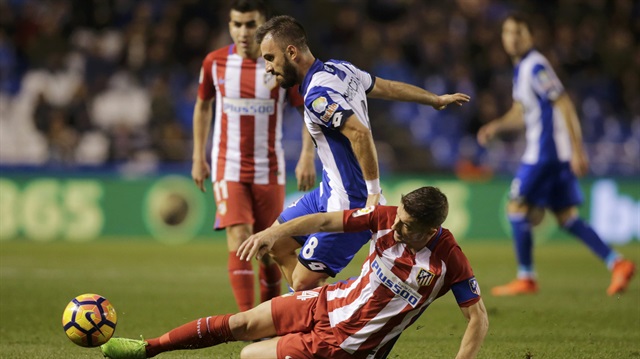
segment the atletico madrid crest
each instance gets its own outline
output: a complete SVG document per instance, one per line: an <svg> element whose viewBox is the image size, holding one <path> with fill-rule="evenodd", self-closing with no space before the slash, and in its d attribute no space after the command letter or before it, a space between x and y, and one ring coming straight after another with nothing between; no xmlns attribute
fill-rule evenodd
<svg viewBox="0 0 640 359"><path fill-rule="evenodd" d="M421 286L429 286L435 276L436 275L432 272L421 268L416 278L417 283Z"/></svg>

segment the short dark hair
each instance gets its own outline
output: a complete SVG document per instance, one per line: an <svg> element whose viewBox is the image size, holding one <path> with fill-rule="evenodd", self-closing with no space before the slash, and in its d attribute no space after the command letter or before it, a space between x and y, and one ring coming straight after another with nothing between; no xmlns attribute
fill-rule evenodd
<svg viewBox="0 0 640 359"><path fill-rule="evenodd" d="M426 186L417 189L401 197L401 202L407 214L410 216L420 225L430 229L439 227L446 220L448 213L448 202L447 198L438 188L430 186Z"/></svg>
<svg viewBox="0 0 640 359"><path fill-rule="evenodd" d="M533 34L533 30L529 16L528 16L523 13L518 12L514 12L509 14L503 19L502 26L508 20L512 20L518 24L522 24L526 27L530 34Z"/></svg>
<svg viewBox="0 0 640 359"><path fill-rule="evenodd" d="M243 13L257 11L261 14L267 19L269 18L269 10L267 6L263 0L233 0L230 5L230 11L233 10Z"/></svg>
<svg viewBox="0 0 640 359"><path fill-rule="evenodd" d="M267 34L271 34L274 39L283 49L290 44L302 50L307 50L308 46L306 32L303 26L293 17L285 15L281 15L272 18L258 28L255 35L257 43L261 44L264 38Z"/></svg>

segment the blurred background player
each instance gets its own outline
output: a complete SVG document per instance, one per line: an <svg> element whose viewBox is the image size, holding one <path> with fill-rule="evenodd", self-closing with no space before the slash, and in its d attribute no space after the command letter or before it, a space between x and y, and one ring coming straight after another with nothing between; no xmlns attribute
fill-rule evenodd
<svg viewBox="0 0 640 359"><path fill-rule="evenodd" d="M439 96L409 84L377 78L345 61L333 60L323 62L315 58L309 49L305 29L291 16L279 16L273 18L259 28L256 35L268 73L274 75L282 88L291 88L298 84L304 97L305 123L313 139L323 166L322 181L320 187L304 196L282 212L277 221L282 223L306 214L341 210L375 205L382 201L377 154L370 128L367 97L414 102L431 106L440 110L453 103L459 105L469 101L469 96L460 93ZM271 255L281 267L287 280L294 290L310 289L319 285L329 276L333 277L345 267L359 248L371 238L368 230L357 234L350 234L348 242L341 233L319 233L293 238L284 238L274 245ZM295 251L301 249L297 260Z"/></svg>
<svg viewBox="0 0 640 359"><path fill-rule="evenodd" d="M302 106L302 99L295 87L286 91L278 87L274 76L265 72L265 62L260 56L260 50L254 38L255 31L267 19L267 8L262 0L233 0L229 13L229 31L234 43L209 53L203 62L198 93L193 116L193 151L192 178L201 190L205 191L204 181L211 174L216 205L215 229L225 229L229 253L228 260L229 280L239 309L243 311L252 308L254 304L254 274L251 262L237 260L236 252L239 245L255 231L263 230L273 223L284 206L285 188L285 167L281 142L283 114L286 100L291 106ZM309 190L315 183L314 151L310 137L303 127L303 147L296 171L299 190ZM280 294L281 273L277 265L266 257L259 263L260 301L265 301ZM206 149L211 123L214 96L216 106L211 157L212 165L207 164Z"/></svg>
<svg viewBox="0 0 640 359"><path fill-rule="evenodd" d="M515 68L513 82L513 105L506 114L482 127L478 133L478 142L484 146L498 133L526 128L526 146L519 169L512 183L507 211L513 234L518 267L517 279L505 285L492 288L492 294L499 296L537 293L538 288L532 258L533 241L531 227L541 222L546 207L554 213L559 225L568 232L577 237L602 260L612 272L612 281L606 292L611 296L625 290L635 270L635 265L605 244L591 226L579 217L578 206L583 200L576 177L585 175L588 170L588 160L583 147L580 124L573 104L546 58L534 48L531 26L521 14L513 14L506 18L502 26L502 40L504 49L511 58Z"/></svg>
<svg viewBox="0 0 640 359"><path fill-rule="evenodd" d="M451 290L467 322L456 358L476 358L488 330L488 316L480 294L480 289L470 264L450 231L441 226L448 214L448 202L446 196L436 187L422 187L401 197L400 206L382 206L307 215L270 228L251 237L240 251L243 257L264 256L277 239L320 232L360 232L364 230L372 232L369 255L362 267L362 271L359 277L314 289L283 295L243 313L212 316L198 319L180 326L159 337L144 341L119 338L113 338L101 348L105 356L114 359L150 358L160 353L175 350L204 348L230 341L255 339L276 336L272 339L251 344L242 349L241 359L298 358L381 358L386 356L394 338L416 321L431 303ZM354 240L347 235L345 241Z"/></svg>

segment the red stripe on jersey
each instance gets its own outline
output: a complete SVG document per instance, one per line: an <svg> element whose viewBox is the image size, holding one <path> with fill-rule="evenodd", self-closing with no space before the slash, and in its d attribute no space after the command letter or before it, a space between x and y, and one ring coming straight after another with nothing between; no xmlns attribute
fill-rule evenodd
<svg viewBox="0 0 640 359"><path fill-rule="evenodd" d="M215 179L217 181L224 179L228 141L228 115L223 111L218 111L221 112L216 114L220 122L220 140L217 159L217 175ZM218 88L220 96L217 98L220 99L225 96L225 77L227 57L226 56L218 60L216 77L218 80Z"/></svg>
<svg viewBox="0 0 640 359"><path fill-rule="evenodd" d="M198 92L198 97L202 100L209 100L213 98L215 94L215 90L213 81L212 70L214 55L214 53L210 53L204 60L202 65L201 70L199 81Z"/></svg>
<svg viewBox="0 0 640 359"><path fill-rule="evenodd" d="M241 163L240 182L246 182L250 183L254 182L255 172L255 116L240 116L240 159ZM241 98L255 98L256 80L256 61L242 60L242 69L240 75L240 91Z"/></svg>

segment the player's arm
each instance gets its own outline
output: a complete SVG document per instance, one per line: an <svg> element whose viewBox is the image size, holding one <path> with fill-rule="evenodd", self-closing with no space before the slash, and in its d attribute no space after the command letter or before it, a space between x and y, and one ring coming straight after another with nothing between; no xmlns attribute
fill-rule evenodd
<svg viewBox="0 0 640 359"><path fill-rule="evenodd" d="M554 107L556 107L562 115L565 121L569 133L572 149L571 167L574 173L578 176L582 176L587 173L589 165L587 156L583 146L582 133L580 123L574 105L569 96L565 91L554 101Z"/></svg>
<svg viewBox="0 0 640 359"><path fill-rule="evenodd" d="M468 307L460 307L464 316L468 321L468 322L456 359L460 359L475 358L483 342L488 330L488 317L487 312L482 300L482 299Z"/></svg>
<svg viewBox="0 0 640 359"><path fill-rule="evenodd" d="M379 203L381 194L377 153L371 132L365 125L360 122L355 114L351 114L343 123L340 129L342 134L348 138L355 156L359 163L366 183L368 196L367 198L366 207L370 206L374 206Z"/></svg>
<svg viewBox="0 0 640 359"><path fill-rule="evenodd" d="M460 93L440 95L439 96L424 89L406 83L384 79L376 77L373 89L368 93L368 97L390 100L413 102L431 106L438 110L442 110L448 105L454 103L460 106L464 103L470 101L470 96Z"/></svg>
<svg viewBox="0 0 640 359"><path fill-rule="evenodd" d="M240 259L249 261L254 255L259 259L271 249L276 240L283 238L304 235L319 232L344 232L343 217L344 211L319 213L302 216L281 224L273 226L261 232L252 235L241 244L237 252Z"/></svg>
<svg viewBox="0 0 640 359"><path fill-rule="evenodd" d="M211 170L206 158L206 145L208 140L211 124L213 99L207 100L203 100L197 97L193 117L193 139L192 170L191 174L194 181L201 191L206 192L204 182L210 175Z"/></svg>
<svg viewBox="0 0 640 359"><path fill-rule="evenodd" d="M504 132L508 132L522 130L525 125L523 116L524 112L522 104L514 100L512 107L503 116L488 123L481 127L477 135L477 139L480 145L485 146L497 135Z"/></svg>
<svg viewBox="0 0 640 359"><path fill-rule="evenodd" d="M302 132L302 146L299 159L295 169L295 173L298 185L298 190L305 191L312 189L315 185L316 180L315 157L315 146L306 126L303 121ZM303 117L304 106L299 106L298 110Z"/></svg>

